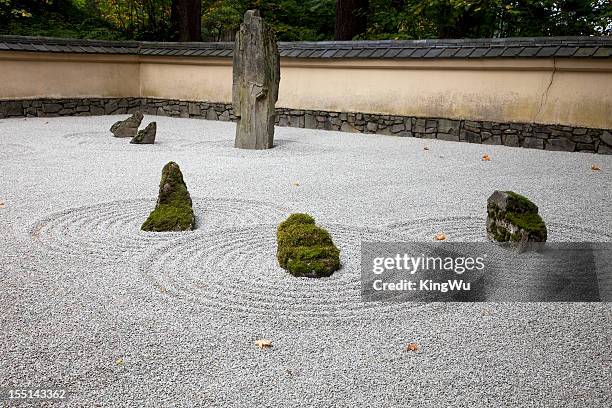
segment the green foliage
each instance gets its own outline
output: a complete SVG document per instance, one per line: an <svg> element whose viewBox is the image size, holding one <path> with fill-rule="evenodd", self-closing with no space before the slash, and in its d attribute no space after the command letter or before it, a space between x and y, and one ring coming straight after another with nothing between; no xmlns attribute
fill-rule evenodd
<svg viewBox="0 0 612 408"><path fill-rule="evenodd" d="M117 40L126 39L126 35L119 30L110 22L91 12L91 7L92 0L0 0L0 34L59 37Z"/></svg>
<svg viewBox="0 0 612 408"><path fill-rule="evenodd" d="M246 10L255 8L259 9L266 21L274 30L278 39L282 41L313 41L327 39L333 37L335 6L334 0L246 0L203 0L202 30L205 38L215 41L224 41L233 40L235 33L238 29Z"/></svg>
<svg viewBox="0 0 612 408"><path fill-rule="evenodd" d="M174 35L171 25L171 12L172 0L96 0L97 11L102 18L111 24L128 38L140 40L160 41L164 41L172 40Z"/></svg>
<svg viewBox="0 0 612 408"><path fill-rule="evenodd" d="M244 2L240 0L227 0L223 1L213 0L203 0L202 11L202 25L203 37L213 41L221 41L233 39L233 34L237 31L242 20L245 11Z"/></svg>
<svg viewBox="0 0 612 408"><path fill-rule="evenodd" d="M288 219L279 225L277 232L277 257L280 266L295 276L320 277L327 277L340 268L339 250L334 244L330 235L326 230L315 225L314 218L306 214L292 214Z"/></svg>
<svg viewBox="0 0 612 408"><path fill-rule="evenodd" d="M163 167L158 199L156 207L143 224L141 229L145 231L181 231L193 229L195 226L195 220L192 208L192 202L181 172L179 167L175 162L170 162Z"/></svg>
<svg viewBox="0 0 612 408"><path fill-rule="evenodd" d="M421 38L476 38L579 35L610 35L611 25L612 4L607 0L417 0L370 0L370 10L368 31L360 38L394 38L398 39Z"/></svg>
<svg viewBox="0 0 612 408"><path fill-rule="evenodd" d="M608 0L369 0L367 31L355 38L360 39L481 38L496 37L591 35L610 35L612 31L612 3ZM0 0L0 34L35 35L82 38L170 41L175 37L170 21L173 0ZM206 41L232 41L246 10L258 7L281 41L313 41L333 39L335 18L335 0L202 0L202 34Z"/></svg>

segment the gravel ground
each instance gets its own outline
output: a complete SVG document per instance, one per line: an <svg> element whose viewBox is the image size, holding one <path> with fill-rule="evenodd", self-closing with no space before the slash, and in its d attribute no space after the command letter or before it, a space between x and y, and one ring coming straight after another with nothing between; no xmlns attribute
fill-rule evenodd
<svg viewBox="0 0 612 408"><path fill-rule="evenodd" d="M288 128L277 128L277 147L269 152L233 150L233 123L146 116L158 122L158 144L150 146L129 145L129 140L112 138L106 129L123 115L98 117L0 120L0 264L0 387L52 386L69 388L71 406L398 406L611 406L611 305L579 303L365 304L359 298L359 241L400 238L431 241L437 231L445 231L450 241L484 240L483 225L487 198L494 189L520 191L538 204L553 241L612 241L612 156L604 156ZM291 212L309 212L330 231L341 250L344 268L326 280L291 278L275 264L274 226ZM188 233L157 234L140 232L138 228L154 205L161 169L170 159L179 162L194 200L199 229ZM260 351L253 342L261 337L273 340L274 348ZM419 352L403 351L410 341L419 344ZM488 163L480 159L485 152L492 158Z"/></svg>

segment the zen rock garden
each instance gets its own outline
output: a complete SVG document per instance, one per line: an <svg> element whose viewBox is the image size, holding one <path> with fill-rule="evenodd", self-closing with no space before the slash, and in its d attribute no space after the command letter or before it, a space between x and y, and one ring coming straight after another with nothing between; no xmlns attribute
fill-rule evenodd
<svg viewBox="0 0 612 408"><path fill-rule="evenodd" d="M3 117L0 110L0 400L9 406L204 407L465 407L530 406L610 408L611 309L597 285L574 285L556 272L577 252L556 258L558 248L586 243L595 249L568 266L571 273L583 268L582 259L595 263L596 249L608 256L612 238L612 162L590 130L563 130L562 126L508 124L279 108L280 54L286 50L257 11L248 10L236 36L233 52L232 101L229 105L229 62L189 63L189 56L147 55L142 64L179 58L183 70L224 69L226 101L217 103L126 98L123 104L82 117ZM5 399L8 387L23 390L53 387L67 391L66 401ZM368 263L376 251L390 289L373 298L367 291L378 262ZM562 131L576 140L575 152L549 151ZM184 50L231 53L231 45L221 44L219 49L193 43L174 47ZM381 65L389 75L421 59L400 61L391 57ZM130 42L139 52L169 51L166 44ZM574 65L556 57L557 77L574 76ZM398 288L403 281L416 284L419 295L407 300ZM297 58L289 67L320 69L316 58ZM593 300L566 301L562 295L587 291ZM541 68L541 90L558 88ZM385 266L403 256L412 260L411 268ZM458 297L450 279L475 289ZM434 268L419 269L415 260L433 256ZM35 64L66 58L50 51ZM435 269L437 254L455 268ZM541 287L554 289L554 299L539 297ZM543 131L548 137L537 142L525 136ZM375 57L364 57L359 64L379 66ZM540 145L540 150L511 147L527 143ZM295 71L284 71L284 80L297 81ZM527 69L518 57L507 63ZM335 71L345 64L341 58L333 61ZM187 76L180 79L195 87L200 85ZM496 297L509 293L526 299ZM496 139L504 145L479 144ZM476 102L493 110L487 100ZM123 57L99 57L103 62ZM483 72L490 60L481 59ZM404 102L389 97L389 104Z"/></svg>
<svg viewBox="0 0 612 408"><path fill-rule="evenodd" d="M271 149L274 145L275 104L278 98L278 89L280 78L280 59L274 35L256 10L248 10L236 38L234 53L233 86L232 90L234 110L237 121L234 147L242 149ZM341 267L340 252L328 231L316 224L314 218L308 214L294 213L277 227L277 260L279 265L293 276L314 278L329 277ZM518 244L520 250L541 249L547 238L547 230L544 222L538 213L538 207L527 198L512 191L495 191L487 200L486 236L494 242ZM141 227L142 231L161 232L194 230L196 223L191 197L178 164L169 161L163 168L156 207ZM110 128L115 137L132 137L131 143L150 144L155 142L156 123L152 122L143 130L137 131L144 116L137 111L128 119L117 122ZM439 233L435 239L446 240L445 234ZM489 155L485 155L486 161L490 161Z"/></svg>

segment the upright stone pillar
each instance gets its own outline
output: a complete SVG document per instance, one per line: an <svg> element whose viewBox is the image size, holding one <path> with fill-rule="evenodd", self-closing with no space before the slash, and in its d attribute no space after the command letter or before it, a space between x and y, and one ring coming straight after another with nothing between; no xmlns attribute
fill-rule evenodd
<svg viewBox="0 0 612 408"><path fill-rule="evenodd" d="M232 93L234 114L237 120L235 143L235 147L246 149L268 149L273 147L275 116L275 104L278 98L278 93L280 77L280 59L274 35L269 26L265 23L257 10L249 10L245 13L244 20L236 37L233 59L233 84Z"/></svg>

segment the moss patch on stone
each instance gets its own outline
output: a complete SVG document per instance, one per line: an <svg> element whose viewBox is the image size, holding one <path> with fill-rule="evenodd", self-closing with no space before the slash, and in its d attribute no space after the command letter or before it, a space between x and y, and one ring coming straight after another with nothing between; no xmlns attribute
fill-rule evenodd
<svg viewBox="0 0 612 408"><path fill-rule="evenodd" d="M311 216L307 214L301 213L292 214L284 221L279 225L277 235L285 231L289 226L297 224L310 224L315 225L315 219Z"/></svg>
<svg viewBox="0 0 612 408"><path fill-rule="evenodd" d="M141 229L145 231L153 231L157 232L168 231L180 231L191 230L195 228L195 218L192 207L192 201L178 164L170 162L163 167L158 198L156 207L143 224Z"/></svg>
<svg viewBox="0 0 612 408"><path fill-rule="evenodd" d="M508 195L508 205L506 211L510 212L521 213L538 213L538 207L526 197L512 191L505 191Z"/></svg>
<svg viewBox="0 0 612 408"><path fill-rule="evenodd" d="M500 242L546 242L547 238L547 231L545 223L538 213L538 207L526 197L511 191L496 191L489 197L487 205L487 233L490 239Z"/></svg>
<svg viewBox="0 0 612 408"><path fill-rule="evenodd" d="M546 240L547 230L544 221L538 213L522 213L506 212L505 216L507 220L516 226L528 232L532 235L542 237Z"/></svg>
<svg viewBox="0 0 612 408"><path fill-rule="evenodd" d="M280 266L295 276L318 277L327 277L340 268L340 252L334 244L330 234L324 229L315 225L315 219L306 214L292 214L289 218L279 225L277 232L277 258Z"/></svg>

